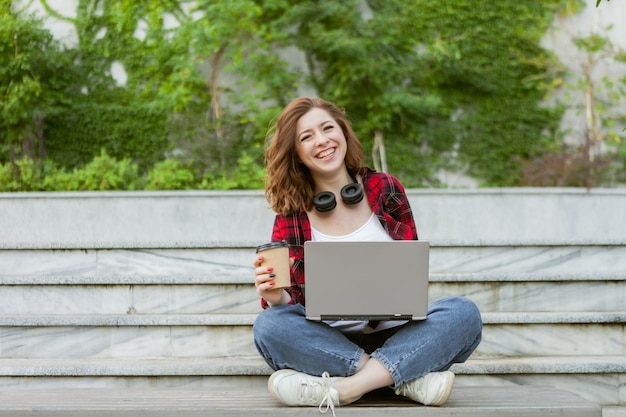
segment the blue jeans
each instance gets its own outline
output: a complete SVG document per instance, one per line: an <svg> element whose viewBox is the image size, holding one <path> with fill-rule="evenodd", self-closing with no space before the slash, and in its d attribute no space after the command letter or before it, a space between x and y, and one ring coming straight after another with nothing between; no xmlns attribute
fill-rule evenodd
<svg viewBox="0 0 626 417"><path fill-rule="evenodd" d="M326 371L332 376L346 377L355 374L364 353L368 353L383 364L391 374L396 388L430 372L447 370L455 363L461 363L468 359L481 341L482 325L480 313L475 304L467 298L453 297L434 302L429 308L426 320L409 322L404 325L370 334L345 334L324 323L306 320L304 307L300 304L276 306L262 311L254 323L254 341L259 352L273 370L292 369L311 375L320 375Z"/></svg>

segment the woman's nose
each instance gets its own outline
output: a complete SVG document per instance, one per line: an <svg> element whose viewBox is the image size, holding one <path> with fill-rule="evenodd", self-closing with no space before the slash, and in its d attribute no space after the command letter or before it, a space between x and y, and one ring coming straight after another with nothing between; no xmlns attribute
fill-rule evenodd
<svg viewBox="0 0 626 417"><path fill-rule="evenodd" d="M315 141L317 145L326 144L329 140L327 136L321 131L315 133Z"/></svg>

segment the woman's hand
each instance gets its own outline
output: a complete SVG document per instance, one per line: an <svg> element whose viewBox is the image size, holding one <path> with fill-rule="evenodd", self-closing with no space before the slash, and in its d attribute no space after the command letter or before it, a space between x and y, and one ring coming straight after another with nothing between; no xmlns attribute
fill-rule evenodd
<svg viewBox="0 0 626 417"><path fill-rule="evenodd" d="M257 293L271 305L283 304L289 301L288 293L281 289L278 290L273 288L275 284L274 280L273 267L269 265L262 266L263 256L259 256L254 260L255 274L255 284ZM294 259L290 257L290 267L294 264Z"/></svg>

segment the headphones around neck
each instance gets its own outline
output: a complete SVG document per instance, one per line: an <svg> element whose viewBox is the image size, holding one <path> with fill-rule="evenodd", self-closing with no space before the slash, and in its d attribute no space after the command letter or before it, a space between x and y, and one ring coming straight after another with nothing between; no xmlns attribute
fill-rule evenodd
<svg viewBox="0 0 626 417"><path fill-rule="evenodd" d="M345 185L340 192L343 203L350 205L354 205L360 202L364 198L362 186L357 182L356 182ZM337 204L335 196L331 191L324 191L315 195L313 199L313 203L317 211L322 212L328 212L334 209Z"/></svg>

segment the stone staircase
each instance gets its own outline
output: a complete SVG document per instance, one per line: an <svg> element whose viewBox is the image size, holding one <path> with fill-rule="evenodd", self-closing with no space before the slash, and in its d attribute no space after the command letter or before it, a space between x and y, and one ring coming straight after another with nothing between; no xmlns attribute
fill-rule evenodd
<svg viewBox="0 0 626 417"><path fill-rule="evenodd" d="M231 387L262 390L271 371L256 354L250 331L259 308L258 297L251 282L254 247L268 237L272 214L254 215L263 200L259 192L233 194L191 193L83 195L84 202L73 196L32 195L25 201L13 195L0 197L0 211L6 214L0 225L5 241L0 240L0 392L50 392L61 389L165 389L174 387L215 390ZM505 242L496 239L432 240L430 300L462 294L474 300L482 310L485 327L481 345L468 363L454 366L459 387L500 390L504 387L554 387L602 406L604 416L626 417L626 331L626 239L558 237L550 239L521 239ZM146 220L139 214L148 206L153 230L169 230L170 235L132 233ZM411 194L414 209L425 195ZM204 240L198 239L198 224L204 228ZM101 226L88 226L90 217ZM205 224L207 215L216 224ZM532 415L526 410L514 415ZM223 211L224 200L231 205ZM83 226L68 232L76 224Z"/></svg>

